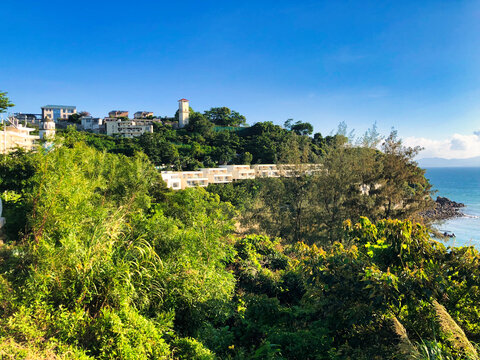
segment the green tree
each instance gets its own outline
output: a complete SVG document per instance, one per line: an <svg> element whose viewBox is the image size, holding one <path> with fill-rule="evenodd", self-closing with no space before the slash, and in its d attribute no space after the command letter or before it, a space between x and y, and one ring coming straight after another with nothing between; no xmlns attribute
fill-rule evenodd
<svg viewBox="0 0 480 360"><path fill-rule="evenodd" d="M306 122L304 123L300 121L295 121L297 122L293 123L293 119L287 119L289 120L285 121L284 126L285 128L294 132L299 135L306 135L304 136L311 135L313 132L313 127L310 123Z"/></svg>
<svg viewBox="0 0 480 360"><path fill-rule="evenodd" d="M211 138L213 135L213 124L204 116L200 113L194 112L190 114L189 123L185 128L185 130L190 132L197 133L205 138Z"/></svg>
<svg viewBox="0 0 480 360"><path fill-rule="evenodd" d="M232 110L227 107L214 107L209 110L204 112L204 115L208 120L217 125L224 126L240 126L246 124L246 120L245 116L241 115L237 112Z"/></svg>
<svg viewBox="0 0 480 360"><path fill-rule="evenodd" d="M0 113L4 113L10 107L16 106L14 104L10 102L9 98L7 96L7 92L1 92L0 90Z"/></svg>

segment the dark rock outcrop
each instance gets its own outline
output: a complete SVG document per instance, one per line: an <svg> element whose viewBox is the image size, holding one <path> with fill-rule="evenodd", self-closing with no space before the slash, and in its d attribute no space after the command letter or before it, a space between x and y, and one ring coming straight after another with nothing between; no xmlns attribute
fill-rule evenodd
<svg viewBox="0 0 480 360"><path fill-rule="evenodd" d="M435 207L431 210L426 211L423 216L431 220L443 220L457 217L461 217L465 215L459 210L466 205L462 203L458 203L447 198L438 196L435 202Z"/></svg>

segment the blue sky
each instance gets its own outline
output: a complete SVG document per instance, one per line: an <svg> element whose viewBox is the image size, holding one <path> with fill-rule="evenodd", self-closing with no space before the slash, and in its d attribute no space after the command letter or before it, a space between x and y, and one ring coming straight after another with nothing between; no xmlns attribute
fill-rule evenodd
<svg viewBox="0 0 480 360"><path fill-rule="evenodd" d="M480 155L480 137L473 132L480 130L480 1L403 0L399 1L348 1L340 0L318 1L162 1L84 1L80 2L3 0L0 15L3 51L0 57L0 90L7 91L17 106L13 111L38 112L44 104L72 104L97 116L104 116L111 109L150 110L160 115L173 115L179 98L189 98L192 108L202 111L214 106L227 106L247 116L248 122L269 121L281 124L288 118L310 122L321 134L329 134L341 120L361 134L375 121L385 134L394 126L408 144L418 143L428 148L425 154L464 157Z"/></svg>

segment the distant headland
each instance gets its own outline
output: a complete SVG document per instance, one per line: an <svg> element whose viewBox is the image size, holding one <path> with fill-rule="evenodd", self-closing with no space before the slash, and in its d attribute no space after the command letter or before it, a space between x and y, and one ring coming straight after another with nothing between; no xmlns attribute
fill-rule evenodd
<svg viewBox="0 0 480 360"><path fill-rule="evenodd" d="M420 167L424 168L439 167L480 167L480 156L475 157L460 159L448 159L435 157L431 158L424 158L417 161Z"/></svg>

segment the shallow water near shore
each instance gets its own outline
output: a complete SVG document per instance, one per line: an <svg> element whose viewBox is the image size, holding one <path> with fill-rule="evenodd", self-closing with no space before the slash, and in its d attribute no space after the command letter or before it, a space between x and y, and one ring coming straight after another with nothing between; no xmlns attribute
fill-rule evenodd
<svg viewBox="0 0 480 360"><path fill-rule="evenodd" d="M426 169L426 176L430 181L437 192L433 197L442 196L454 201L464 203L467 207L460 209L467 216L438 222L435 227L442 231L451 231L457 236L446 242L446 245L454 245L458 246L473 245L480 249L480 167L474 168L430 168Z"/></svg>

